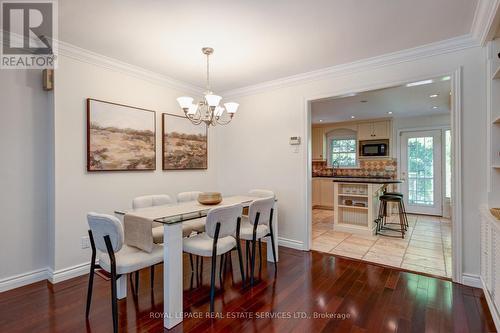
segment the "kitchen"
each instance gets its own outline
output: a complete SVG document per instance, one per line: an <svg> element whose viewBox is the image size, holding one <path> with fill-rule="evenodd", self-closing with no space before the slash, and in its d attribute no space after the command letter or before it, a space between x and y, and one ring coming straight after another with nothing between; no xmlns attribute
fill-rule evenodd
<svg viewBox="0 0 500 333"><path fill-rule="evenodd" d="M450 89L448 79L444 77L380 90L342 96L312 103L311 149L312 153L312 249L333 254L445 277L451 276L451 245L450 198L444 195L449 186L448 163L451 138L449 132ZM383 197L384 194L398 194L402 200ZM379 211L381 199L386 210Z"/></svg>

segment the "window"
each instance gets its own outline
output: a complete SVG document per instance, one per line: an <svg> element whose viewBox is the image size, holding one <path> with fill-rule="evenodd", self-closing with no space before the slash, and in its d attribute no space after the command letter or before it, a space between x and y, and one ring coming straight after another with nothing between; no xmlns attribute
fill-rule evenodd
<svg viewBox="0 0 500 333"><path fill-rule="evenodd" d="M445 130L445 197L447 198L451 198L451 131L449 130Z"/></svg>
<svg viewBox="0 0 500 333"><path fill-rule="evenodd" d="M350 168L357 167L357 132L353 130L345 128L340 129L335 129L327 133L327 155L328 165L337 168Z"/></svg>
<svg viewBox="0 0 500 333"><path fill-rule="evenodd" d="M356 139L347 139L333 138L331 142L331 156L332 166L337 167L357 167L356 156Z"/></svg>

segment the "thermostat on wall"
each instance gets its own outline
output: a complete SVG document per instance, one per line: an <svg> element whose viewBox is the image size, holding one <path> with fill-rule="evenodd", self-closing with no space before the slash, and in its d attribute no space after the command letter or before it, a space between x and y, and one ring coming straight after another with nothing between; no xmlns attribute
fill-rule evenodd
<svg viewBox="0 0 500 333"><path fill-rule="evenodd" d="M290 145L300 145L301 143L301 138L298 136L292 136L294 137L290 137Z"/></svg>

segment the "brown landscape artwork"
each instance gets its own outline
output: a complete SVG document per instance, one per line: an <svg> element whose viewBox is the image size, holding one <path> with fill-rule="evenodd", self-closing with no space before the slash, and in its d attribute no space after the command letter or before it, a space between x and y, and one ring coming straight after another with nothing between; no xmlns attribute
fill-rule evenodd
<svg viewBox="0 0 500 333"><path fill-rule="evenodd" d="M155 112L151 111L92 99L87 99L87 119L88 123L87 144L87 171L124 171L155 170L156 165L155 142Z"/></svg>
<svg viewBox="0 0 500 333"><path fill-rule="evenodd" d="M170 170L205 169L207 169L207 128L205 124L198 125L194 125L184 117L163 113L162 118L163 128L162 132L163 142L163 170Z"/></svg>

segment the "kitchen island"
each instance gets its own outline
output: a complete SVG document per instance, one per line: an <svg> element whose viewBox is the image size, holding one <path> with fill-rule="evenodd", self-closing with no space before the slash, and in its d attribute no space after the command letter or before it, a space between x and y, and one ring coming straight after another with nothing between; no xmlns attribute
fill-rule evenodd
<svg viewBox="0 0 500 333"><path fill-rule="evenodd" d="M396 179L374 178L354 178L348 177L344 178L332 177L330 178L334 184L334 230L339 231L365 235L374 235L376 226L375 220L378 215L379 201L379 197L388 185L401 183L403 181Z"/></svg>

